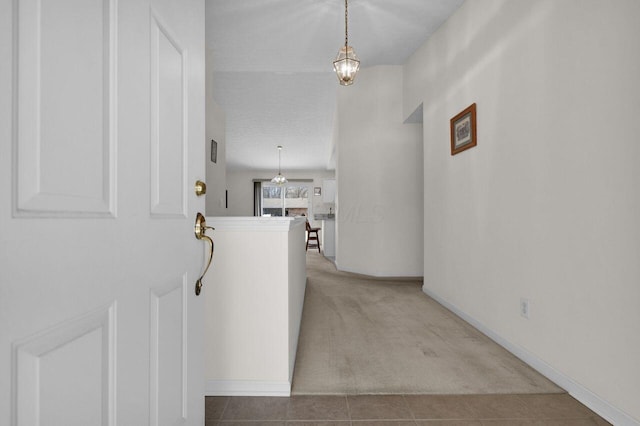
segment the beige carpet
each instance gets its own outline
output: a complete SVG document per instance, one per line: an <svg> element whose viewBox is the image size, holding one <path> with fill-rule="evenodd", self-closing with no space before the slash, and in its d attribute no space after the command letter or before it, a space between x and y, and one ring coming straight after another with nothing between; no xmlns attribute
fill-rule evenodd
<svg viewBox="0 0 640 426"><path fill-rule="evenodd" d="M363 276L338 272L332 263L316 253L309 252L307 256L308 280L292 390L293 394L418 394L555 393L564 391L558 387L423 293L421 289L421 282L373 280Z"/></svg>

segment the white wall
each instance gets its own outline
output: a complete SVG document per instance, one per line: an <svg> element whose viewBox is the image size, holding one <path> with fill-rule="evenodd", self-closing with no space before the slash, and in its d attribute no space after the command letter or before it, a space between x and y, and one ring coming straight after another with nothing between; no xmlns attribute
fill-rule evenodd
<svg viewBox="0 0 640 426"><path fill-rule="evenodd" d="M337 264L339 269L376 276L423 276L423 215L422 128L420 124L403 124L402 109L402 66L379 66L361 70L354 86L339 88L338 99L337 165Z"/></svg>
<svg viewBox="0 0 640 426"><path fill-rule="evenodd" d="M227 171L227 185L229 192L229 204L228 215L233 216L253 216L254 210L254 192L253 179L271 179L278 171ZM291 172L284 170L282 172L288 180L304 179L305 180L312 179L313 181L308 183L311 187L310 197L312 198L312 214L328 213L331 207L335 212L335 207L334 203L324 203L321 196L313 196L313 187L322 187L322 183L324 179L332 179L336 176L334 171L317 171ZM319 226L320 222L315 222L312 216L310 223L314 226Z"/></svg>
<svg viewBox="0 0 640 426"><path fill-rule="evenodd" d="M207 217L207 224L215 228L210 234L216 242L213 264L204 279L203 294L206 305L206 395L259 395L289 396L291 388L306 285L305 220L300 218Z"/></svg>
<svg viewBox="0 0 640 426"><path fill-rule="evenodd" d="M307 280L306 261L306 226L302 224L291 230L288 236L288 278L289 282L288 305L288 324L289 328L288 339L288 350L289 382L292 383L299 338Z"/></svg>
<svg viewBox="0 0 640 426"><path fill-rule="evenodd" d="M214 101L213 94L213 55L211 51L207 49L206 92L206 104L205 108L206 112L206 182L207 186L206 203L206 216L223 216L228 215L225 205L226 175L226 117L224 112L220 106ZM217 141L217 163L211 162L211 139Z"/></svg>
<svg viewBox="0 0 640 426"><path fill-rule="evenodd" d="M406 117L424 101L424 254L425 290L489 329L566 379L570 390L618 424L640 422L640 193L640 84L640 2L633 0L599 1L595 0L486 0L481 2L469 1L414 54L404 68L404 113ZM450 153L449 119L473 102L477 103L478 146L452 157ZM530 299L530 320L519 316L519 302L522 297Z"/></svg>

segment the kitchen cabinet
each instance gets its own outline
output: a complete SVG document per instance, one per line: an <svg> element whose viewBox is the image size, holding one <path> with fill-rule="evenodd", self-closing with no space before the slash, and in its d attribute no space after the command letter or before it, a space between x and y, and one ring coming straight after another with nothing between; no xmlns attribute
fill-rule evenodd
<svg viewBox="0 0 640 426"><path fill-rule="evenodd" d="M336 187L336 183L335 179L323 179L322 194L324 203L335 203Z"/></svg>

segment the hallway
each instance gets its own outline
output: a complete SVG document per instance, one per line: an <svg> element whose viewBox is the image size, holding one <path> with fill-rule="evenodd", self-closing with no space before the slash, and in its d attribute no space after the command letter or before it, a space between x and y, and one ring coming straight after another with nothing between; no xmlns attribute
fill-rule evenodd
<svg viewBox="0 0 640 426"><path fill-rule="evenodd" d="M400 280L383 280L337 271L334 265L318 253L309 251L307 255L307 269L308 279L292 389L293 395L328 394L503 394L555 393L563 391L511 354L423 293L421 289L422 281Z"/></svg>
<svg viewBox="0 0 640 426"><path fill-rule="evenodd" d="M467 426L490 425L608 425L603 419L489 339L422 293L420 281L402 280L379 280L337 271L333 264L317 253L307 253L308 283L291 398L273 397L206 397L206 425L358 425L460 425Z"/></svg>

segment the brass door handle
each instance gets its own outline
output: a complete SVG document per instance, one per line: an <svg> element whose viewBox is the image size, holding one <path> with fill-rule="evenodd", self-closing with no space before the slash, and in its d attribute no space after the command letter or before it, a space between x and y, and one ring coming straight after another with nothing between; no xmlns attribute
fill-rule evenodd
<svg viewBox="0 0 640 426"><path fill-rule="evenodd" d="M206 266L202 274L196 282L195 287L195 294L199 296L203 285L202 280L207 272L212 262L214 251L214 243L211 237L206 235L206 230L208 229L215 230L212 227L206 226L206 222L205 218L202 214L198 212L196 218L194 228L195 237L199 240L204 240L209 242L210 246L210 251L209 258L207 262Z"/></svg>

